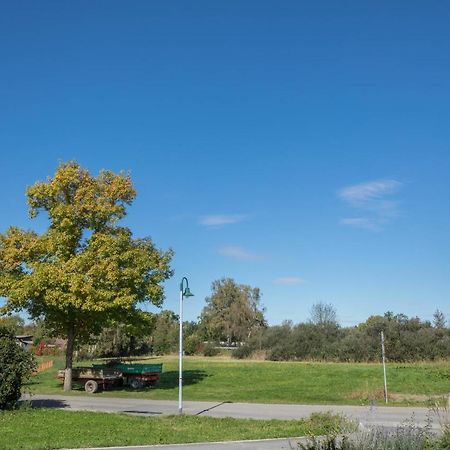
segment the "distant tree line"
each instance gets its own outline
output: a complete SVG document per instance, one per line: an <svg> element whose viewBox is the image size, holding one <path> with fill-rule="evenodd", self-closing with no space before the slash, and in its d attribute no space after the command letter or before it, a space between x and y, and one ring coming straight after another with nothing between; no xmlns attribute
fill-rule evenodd
<svg viewBox="0 0 450 450"><path fill-rule="evenodd" d="M352 327L341 327L337 321L334 309L331 305L318 304L314 306L311 320L304 323L294 324L289 320L280 325L266 328L260 340L250 340L244 344L249 349L243 354L250 354L257 350L264 350L267 359L274 360L305 360L362 362L379 361L381 352L381 330L385 336L386 355L388 360L400 362L441 359L450 357L450 331L445 325L445 319L440 311L436 311L434 322L424 321L416 317L408 317L403 314L386 313L382 316L371 316L364 322ZM331 315L325 316L325 320L314 320L322 316L316 312L325 310L330 311Z"/></svg>
<svg viewBox="0 0 450 450"><path fill-rule="evenodd" d="M295 324L291 321L285 321L280 325L268 326L265 316L265 309L261 303L261 294L258 288L236 283L233 279L227 278L212 282L211 295L207 297L205 307L197 321L184 322L184 350L187 355L201 354L211 356L225 350L237 358L257 357L275 361L296 360L368 362L381 360L381 330L385 336L386 355L389 361L402 362L450 358L450 332L443 313L437 309L431 322L419 318L387 312L382 316L372 316L357 326L343 327L339 324L336 310L331 304L319 303L312 306L309 319L302 323ZM113 322L99 334L91 336L90 342L78 348L78 359L104 357L124 357L150 354L160 355L178 352L178 317L173 311L163 310L158 314L140 313L131 324ZM45 328L40 324L27 326L20 317L12 316L0 320L17 334L34 331L40 339L45 339Z"/></svg>
<svg viewBox="0 0 450 450"><path fill-rule="evenodd" d="M298 360L366 362L379 361L381 354L381 330L385 336L386 353L388 360L399 362L442 359L450 357L450 331L442 312L436 311L432 322L387 311L383 316L372 316L357 326L343 327L338 322L336 309L330 304L320 303L313 305L309 320L296 324L290 321L285 321L280 325L268 326L265 318L259 290L246 285L241 285L230 279L223 279L213 282L211 295L206 299L206 304L198 320L184 323L184 350L187 355L200 354L212 356L225 348L236 358L248 358L255 357L278 361L285 360ZM141 336L136 342L146 342L146 346L141 346L142 351L149 351L157 355L178 352L178 315L166 310L154 316L153 328L148 328L147 336ZM113 356L113 354L102 353L97 356ZM120 356L120 352L116 352L114 356Z"/></svg>

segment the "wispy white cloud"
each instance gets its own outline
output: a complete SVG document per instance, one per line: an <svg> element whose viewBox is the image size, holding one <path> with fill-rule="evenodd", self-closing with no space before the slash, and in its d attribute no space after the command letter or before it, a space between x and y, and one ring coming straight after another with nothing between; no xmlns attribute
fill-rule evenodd
<svg viewBox="0 0 450 450"><path fill-rule="evenodd" d="M305 282L305 280L299 277L281 277L274 280L273 279L273 283L279 285L292 285L301 284Z"/></svg>
<svg viewBox="0 0 450 450"><path fill-rule="evenodd" d="M383 198L387 195L391 194L398 190L402 185L402 183L393 179L382 179L350 186L342 188L338 193L339 197L353 206L360 207L366 206L371 203L384 202Z"/></svg>
<svg viewBox="0 0 450 450"><path fill-rule="evenodd" d="M340 219L340 224L362 228L373 231L381 231L386 224L399 215L399 201L388 199L386 197L391 196L397 192L403 185L400 181L393 179L382 179L344 187L338 191L338 197L354 210L358 211L358 216Z"/></svg>
<svg viewBox="0 0 450 450"><path fill-rule="evenodd" d="M247 219L249 215L243 214L228 214L230 215L222 214L215 214L211 215L207 215L200 217L198 223L203 226L212 227L217 227L237 223Z"/></svg>
<svg viewBox="0 0 450 450"><path fill-rule="evenodd" d="M242 260L259 260L263 259L263 256L252 252L240 246L228 245L230 246L224 246L220 248L218 252L222 255L228 257L235 259Z"/></svg>

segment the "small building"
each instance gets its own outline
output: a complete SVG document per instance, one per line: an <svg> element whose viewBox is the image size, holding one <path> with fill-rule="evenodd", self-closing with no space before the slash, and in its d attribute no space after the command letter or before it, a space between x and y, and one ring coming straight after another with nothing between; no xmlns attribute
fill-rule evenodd
<svg viewBox="0 0 450 450"><path fill-rule="evenodd" d="M18 345L27 350L33 345L33 335L16 335L15 338Z"/></svg>

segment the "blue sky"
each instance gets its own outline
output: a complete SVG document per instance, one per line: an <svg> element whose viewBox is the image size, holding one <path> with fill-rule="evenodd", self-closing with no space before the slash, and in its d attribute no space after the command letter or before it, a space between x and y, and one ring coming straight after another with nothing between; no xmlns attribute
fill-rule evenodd
<svg viewBox="0 0 450 450"><path fill-rule="evenodd" d="M53 173L59 161L75 159L95 173L101 168L130 170L139 194L126 221L137 236L151 236L160 248L173 247L175 277L166 284L166 308L177 310L179 278L186 275L196 296L186 302L187 319L195 319L201 311L212 281L225 276L261 288L270 324L307 320L312 304L320 301L334 304L342 325L355 324L369 316L391 310L430 319L436 307L450 316L450 209L447 202L450 189L450 6L445 2L388 1L372 2L281 2L259 0L210 2L26 1L3 3L0 16L0 184L2 204L0 232L11 224L43 230L45 220L28 221L24 193L26 186Z"/></svg>

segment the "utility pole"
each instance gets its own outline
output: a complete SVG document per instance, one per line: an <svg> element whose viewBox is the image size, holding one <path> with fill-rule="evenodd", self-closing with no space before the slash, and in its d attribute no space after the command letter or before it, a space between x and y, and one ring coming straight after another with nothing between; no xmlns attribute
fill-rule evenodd
<svg viewBox="0 0 450 450"><path fill-rule="evenodd" d="M385 348L384 333L385 332L381 331L381 340L382 354L382 358L384 377L384 394L385 402L387 405L388 401L387 380L386 371L385 352Z"/></svg>

